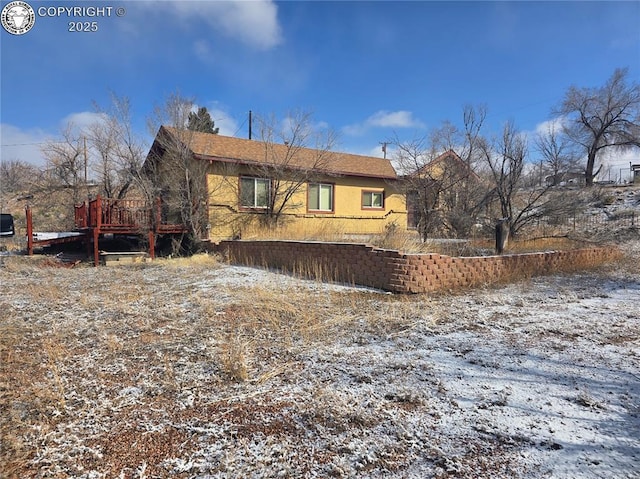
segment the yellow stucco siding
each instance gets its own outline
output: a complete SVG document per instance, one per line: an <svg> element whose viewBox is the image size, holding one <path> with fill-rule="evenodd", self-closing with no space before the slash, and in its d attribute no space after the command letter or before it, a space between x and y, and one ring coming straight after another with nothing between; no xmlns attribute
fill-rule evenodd
<svg viewBox="0 0 640 479"><path fill-rule="evenodd" d="M295 225L296 231L303 231L311 237L316 232L320 233L329 231L344 234L374 234L383 232L387 225L394 222L401 227L406 227L406 210L405 197L397 188L394 182L377 178L366 178L351 176L326 176L317 182L323 185L331 185L330 189L323 186L322 200L310 200L309 183L304 183L288 202L278 222L279 225L290 226ZM251 175L237 165L233 167L214 164L211 168L207 180L209 191L209 199L210 239L215 240L242 237L244 233L259 224L265 213L258 209L249 209L241 207L239 197L240 177ZM320 201L325 210L327 206L326 191L332 191L331 212L309 209ZM311 191L318 196L318 187L312 187ZM363 192L368 195L363 206ZM384 201L381 208L382 196Z"/></svg>

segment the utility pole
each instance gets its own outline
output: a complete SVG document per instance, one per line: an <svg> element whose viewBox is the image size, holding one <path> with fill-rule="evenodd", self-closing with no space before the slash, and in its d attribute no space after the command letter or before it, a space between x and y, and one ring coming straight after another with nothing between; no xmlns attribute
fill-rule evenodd
<svg viewBox="0 0 640 479"><path fill-rule="evenodd" d="M386 159L387 149L388 142L380 142L378 143L382 145L383 158Z"/></svg>
<svg viewBox="0 0 640 479"><path fill-rule="evenodd" d="M83 136L83 141L84 149L83 147L84 157L84 181L86 192L88 202L90 199L90 195L88 181L88 162L87 145L87 141L86 136Z"/></svg>

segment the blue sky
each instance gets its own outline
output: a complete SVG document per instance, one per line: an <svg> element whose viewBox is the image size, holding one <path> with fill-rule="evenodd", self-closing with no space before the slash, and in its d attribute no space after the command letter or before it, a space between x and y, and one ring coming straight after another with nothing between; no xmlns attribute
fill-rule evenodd
<svg viewBox="0 0 640 479"><path fill-rule="evenodd" d="M313 111L315 121L325 123L340 133L339 150L381 156L380 143L396 135L406 139L420 135L448 120L459 125L465 103L488 105L487 135L497 132L506 120L512 119L521 130L533 132L552 117L551 112L569 86L601 86L617 67L629 67L629 80L640 81L640 1L506 2L434 2L351 2L299 1L279 2L158 1L98 2L79 0L75 2L29 2L33 8L69 6L112 6L112 16L98 18L37 16L34 29L19 37L0 31L2 160L20 159L41 165L43 161L37 143L56 136L67 121L82 125L95 119L93 102L108 107L110 90L131 100L136 128L149 144L153 138L146 128L147 117L170 94L177 91L209 109L223 134L247 137L247 112L284 117L292 108ZM69 33L69 21L97 21L98 32ZM114 15L117 7L125 8L124 17Z"/></svg>

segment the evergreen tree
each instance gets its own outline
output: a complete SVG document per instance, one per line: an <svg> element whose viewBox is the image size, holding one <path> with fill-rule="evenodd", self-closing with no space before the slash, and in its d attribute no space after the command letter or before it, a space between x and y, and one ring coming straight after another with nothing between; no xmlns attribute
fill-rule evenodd
<svg viewBox="0 0 640 479"><path fill-rule="evenodd" d="M190 112L188 116L188 123L187 128L192 131L216 134L219 132L219 128L215 128L214 120L211 117L206 107L199 107L197 113Z"/></svg>

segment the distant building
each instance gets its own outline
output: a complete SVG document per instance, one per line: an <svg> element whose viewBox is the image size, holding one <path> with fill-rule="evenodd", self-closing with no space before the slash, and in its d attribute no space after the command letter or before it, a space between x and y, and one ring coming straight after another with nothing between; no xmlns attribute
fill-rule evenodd
<svg viewBox="0 0 640 479"><path fill-rule="evenodd" d="M549 175L545 177L545 184L548 186L566 186L571 185L584 186L586 183L585 175L584 172L578 171L569 171L565 172L559 172L554 175Z"/></svg>
<svg viewBox="0 0 640 479"><path fill-rule="evenodd" d="M632 164L630 165L631 173L631 179L632 183L637 184L635 183L640 183L640 164Z"/></svg>

